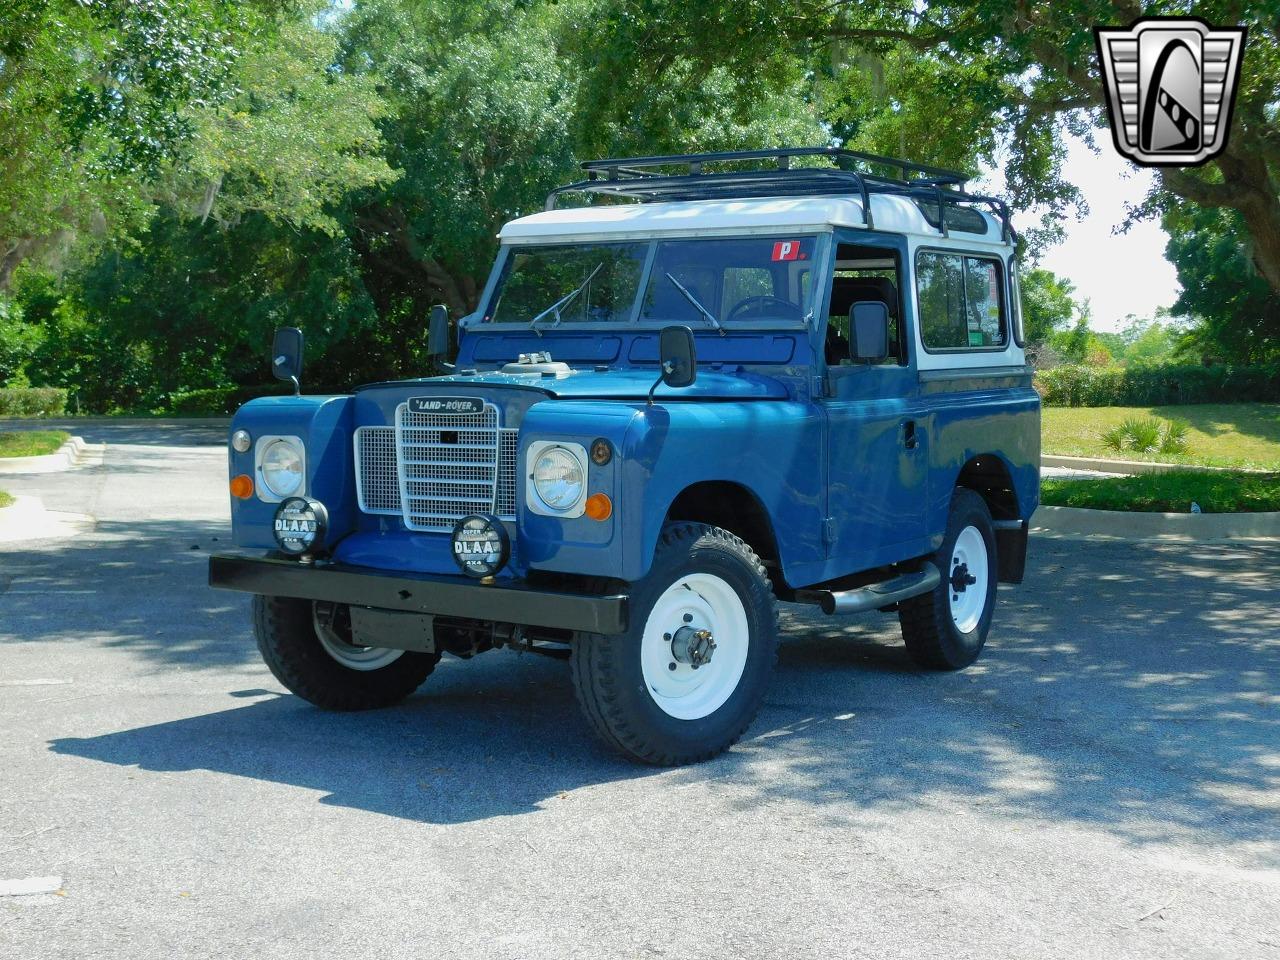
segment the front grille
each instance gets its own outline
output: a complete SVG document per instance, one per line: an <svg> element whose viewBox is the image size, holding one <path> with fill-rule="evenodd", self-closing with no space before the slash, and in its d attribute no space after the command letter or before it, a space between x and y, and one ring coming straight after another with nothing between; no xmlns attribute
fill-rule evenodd
<svg viewBox="0 0 1280 960"><path fill-rule="evenodd" d="M460 518L471 513L493 513L503 519L515 520L518 430L501 427L497 407L486 403L482 414L472 415L410 412L404 403L396 410L396 426L367 426L356 429L355 442L358 503L365 513L400 515L409 529L448 533Z"/></svg>
<svg viewBox="0 0 1280 960"><path fill-rule="evenodd" d="M394 427L364 426L355 430L355 454L357 497L360 509L366 513L398 515L402 513L399 487L398 468Z"/></svg>

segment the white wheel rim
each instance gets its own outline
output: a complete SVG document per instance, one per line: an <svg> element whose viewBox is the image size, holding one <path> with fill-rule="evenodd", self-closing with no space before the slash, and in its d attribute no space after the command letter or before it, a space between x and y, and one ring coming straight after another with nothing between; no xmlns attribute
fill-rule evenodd
<svg viewBox="0 0 1280 960"><path fill-rule="evenodd" d="M732 586L720 577L705 573L694 573L679 578L661 594L649 613L641 642L642 671L647 690L658 707L672 717L683 720L697 720L712 714L728 700L738 685L746 665L749 643L748 617L743 602ZM711 632L715 645L710 660L697 667L677 660L671 638L683 627Z"/></svg>
<svg viewBox="0 0 1280 960"><path fill-rule="evenodd" d="M956 540L947 576L951 614L957 629L962 633L969 633L977 627L985 610L989 578L989 560L986 542L979 530L972 525L962 530Z"/></svg>
<svg viewBox="0 0 1280 960"><path fill-rule="evenodd" d="M343 641L328 623L322 620L313 603L313 623L316 634L323 648L335 661L350 669L363 672L377 670L390 664L403 655L404 651L396 649L354 646Z"/></svg>

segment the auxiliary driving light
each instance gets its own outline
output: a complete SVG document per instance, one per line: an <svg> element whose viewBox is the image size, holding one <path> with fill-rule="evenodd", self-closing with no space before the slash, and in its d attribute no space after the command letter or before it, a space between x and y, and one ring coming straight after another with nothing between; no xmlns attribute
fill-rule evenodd
<svg viewBox="0 0 1280 960"><path fill-rule="evenodd" d="M273 532L276 542L282 551L289 554L298 555L314 551L323 545L328 520L326 508L319 501L305 497L290 497L280 503L275 513Z"/></svg>
<svg viewBox="0 0 1280 960"><path fill-rule="evenodd" d="M454 527L452 533L452 554L455 562L464 573L475 578L491 578L507 563L510 556L510 540L505 527L498 518L485 514L474 514L462 518Z"/></svg>

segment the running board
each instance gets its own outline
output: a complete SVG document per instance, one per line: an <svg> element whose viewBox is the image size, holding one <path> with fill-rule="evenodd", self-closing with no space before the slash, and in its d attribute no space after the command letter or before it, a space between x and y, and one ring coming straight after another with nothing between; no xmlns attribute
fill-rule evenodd
<svg viewBox="0 0 1280 960"><path fill-rule="evenodd" d="M933 563L923 562L919 571L903 574L888 580L851 590L834 592L826 590L796 590L795 595L796 602L816 604L828 615L845 615L871 611L930 592L941 583L941 575Z"/></svg>

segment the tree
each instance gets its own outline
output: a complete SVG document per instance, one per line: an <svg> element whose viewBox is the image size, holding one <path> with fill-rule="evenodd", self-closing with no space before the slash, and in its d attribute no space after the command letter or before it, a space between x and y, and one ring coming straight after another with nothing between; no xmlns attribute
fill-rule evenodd
<svg viewBox="0 0 1280 960"><path fill-rule="evenodd" d="M191 134L185 107L215 104L232 92L229 75L243 37L260 27L266 16L252 4L230 0L9 0L0 24L0 139L6 153L0 168L0 291L7 287L15 267L28 257L51 249L78 231L130 227L144 219L149 209L143 186L159 177Z"/></svg>
<svg viewBox="0 0 1280 960"><path fill-rule="evenodd" d="M1075 288L1070 281L1042 268L1034 268L1023 273L1019 279L1026 339L1031 343L1042 344L1048 342L1052 334L1065 329L1081 311L1074 297Z"/></svg>
<svg viewBox="0 0 1280 960"><path fill-rule="evenodd" d="M1172 309L1177 314L1191 318L1192 323L1180 339L1179 348L1209 362L1257 363L1280 359L1280 297L1253 268L1251 238L1239 213L1228 209L1192 208L1168 213L1163 222L1169 238L1165 253L1175 266L1182 289Z"/></svg>
<svg viewBox="0 0 1280 960"><path fill-rule="evenodd" d="M686 62L647 84L646 110L632 117L601 116L581 80L595 68L581 25L592 21L599 0L363 0L349 9L296 0L264 29L244 38L229 71L229 90L214 102L184 104L182 139L155 174L132 183L142 211L126 237L114 234L49 278L25 265L16 275L13 296L27 308L23 320L44 332L43 346L21 363L33 380L75 386L85 408L162 408L173 395L245 387L266 382L265 351L274 325L301 325L309 337L308 382L317 388L429 372L424 322L431 304L445 301L456 315L474 309L496 249L496 232L506 220L541 209L548 190L580 175L579 158L655 149L736 148L824 137L816 110L797 102L801 86L769 92L730 111L734 80L727 71L697 72Z"/></svg>
<svg viewBox="0 0 1280 960"><path fill-rule="evenodd" d="M582 25L598 19L596 0L544 3L493 0L475 3L368 0L355 8L347 28L345 69L374 76L393 111L382 123L390 163L405 174L388 188L365 192L352 206L353 240L364 262L363 270L381 316L420 323L431 303L443 301L457 314L474 309L496 249L495 234L506 220L540 210L551 188L578 177L577 160L604 155L693 148L726 149L821 137L818 116L791 97L774 91L730 111L733 81L727 72L712 70L697 75L684 63L645 79L643 101L634 113L601 112L594 96L584 92L584 78L594 72L596 49Z"/></svg>
<svg viewBox="0 0 1280 960"><path fill-rule="evenodd" d="M1079 0L1055 4L1016 0L951 0L921 4L910 0L871 0L855 3L820 0L708 0L693 6L674 0L614 0L601 30L601 64L594 94L625 106L643 95L646 80L680 59L733 71L737 96L749 100L762 86L776 88L807 72L815 77L814 91L836 137L847 144L975 170L979 162L1003 167L1014 201L1022 207L1044 202L1053 217L1081 198L1063 174L1064 132L1091 136L1105 126L1104 91L1097 70L1092 26L1128 22L1141 15L1194 13L1216 23L1244 24L1251 28L1227 152L1201 170L1161 168L1159 191L1136 211L1147 215L1185 203L1233 210L1250 238L1251 261L1272 290L1280 293L1280 122L1274 106L1280 99L1280 34L1275 29L1275 0L1211 0L1193 5L1185 0Z"/></svg>

